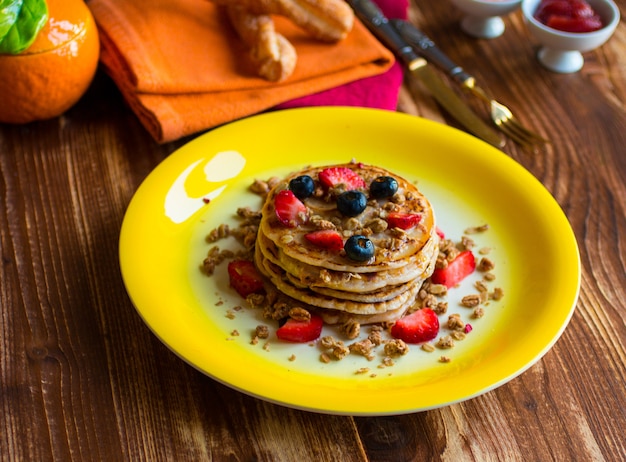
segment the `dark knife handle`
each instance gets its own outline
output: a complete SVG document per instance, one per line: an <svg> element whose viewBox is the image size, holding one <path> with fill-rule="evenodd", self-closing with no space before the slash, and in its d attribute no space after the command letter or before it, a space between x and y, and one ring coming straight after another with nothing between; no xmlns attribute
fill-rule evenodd
<svg viewBox="0 0 626 462"><path fill-rule="evenodd" d="M411 67L411 64L420 58L413 49L401 36L392 25L375 3L370 0L347 0L347 3L351 5L357 16L371 31L386 46L408 66Z"/></svg>
<svg viewBox="0 0 626 462"><path fill-rule="evenodd" d="M451 60L430 38L418 29L411 22L399 19L392 19L391 23L406 42L410 44L416 51L428 61L432 63L446 72L452 77L462 83L474 78L464 70L464 69Z"/></svg>

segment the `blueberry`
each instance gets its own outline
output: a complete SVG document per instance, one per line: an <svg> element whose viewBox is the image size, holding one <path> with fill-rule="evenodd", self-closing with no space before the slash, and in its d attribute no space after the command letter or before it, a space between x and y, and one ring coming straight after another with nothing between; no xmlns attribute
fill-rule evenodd
<svg viewBox="0 0 626 462"><path fill-rule="evenodd" d="M295 178L291 180L289 184L289 188L294 194L297 198L301 200L305 199L309 197L313 194L315 187L314 180L310 176L306 175L302 175Z"/></svg>
<svg viewBox="0 0 626 462"><path fill-rule="evenodd" d="M367 203L367 197L362 192L354 190L344 192L337 197L337 208L342 215L350 217L353 217L358 215L365 210Z"/></svg>
<svg viewBox="0 0 626 462"><path fill-rule="evenodd" d="M393 177L387 176L380 176L373 180L370 186L370 193L373 198L379 199L388 198L392 196L397 192L398 188L398 183Z"/></svg>
<svg viewBox="0 0 626 462"><path fill-rule="evenodd" d="M374 256L375 250L373 242L369 239L361 235L354 235L347 239L344 247L347 257L355 261L364 262L370 259Z"/></svg>

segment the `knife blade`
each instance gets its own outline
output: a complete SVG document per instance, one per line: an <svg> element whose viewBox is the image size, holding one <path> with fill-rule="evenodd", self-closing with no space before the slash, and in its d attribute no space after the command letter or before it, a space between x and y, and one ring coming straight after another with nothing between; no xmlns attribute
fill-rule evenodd
<svg viewBox="0 0 626 462"><path fill-rule="evenodd" d="M504 146L504 140L478 116L474 113L456 93L446 85L443 81L428 65L426 59L417 55L409 43L402 38L382 12L371 0L346 0L354 10L357 16L379 39L386 46L402 61L411 75L420 80L440 105L452 116L471 133L496 147Z"/></svg>

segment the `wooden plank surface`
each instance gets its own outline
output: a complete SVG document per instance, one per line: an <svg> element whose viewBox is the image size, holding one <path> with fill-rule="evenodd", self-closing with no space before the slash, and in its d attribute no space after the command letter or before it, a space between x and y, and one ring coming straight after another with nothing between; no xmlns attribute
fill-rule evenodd
<svg viewBox="0 0 626 462"><path fill-rule="evenodd" d="M626 269L626 28L622 21L610 43L586 56L585 68L577 74L560 75L543 70L533 57L537 46L528 36L519 13L506 18L506 34L492 41L469 38L458 29L459 14L446 2L412 1L411 19L503 101L509 104L524 122L552 140L551 146L532 154L509 142L503 150L533 173L557 199L571 223L579 244L583 272L580 299L568 328L542 360L514 380L475 399L436 410L400 416L370 417L329 416L289 409L249 397L216 382L192 368L167 349L145 326L126 295L118 264L118 236L124 212L136 188L160 161L193 137L162 145L155 144L124 103L113 83L100 71L85 97L61 118L22 126L0 125L0 396L0 460L86 460L269 461L558 460L611 461L626 460ZM456 125L427 95L415 99L403 88L398 110ZM475 109L487 115L481 103L471 102ZM623 15L626 4L618 2Z"/></svg>

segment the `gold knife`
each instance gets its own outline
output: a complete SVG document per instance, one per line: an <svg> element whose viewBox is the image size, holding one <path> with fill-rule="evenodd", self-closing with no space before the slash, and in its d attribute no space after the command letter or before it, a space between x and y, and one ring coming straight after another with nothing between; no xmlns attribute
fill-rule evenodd
<svg viewBox="0 0 626 462"><path fill-rule="evenodd" d="M427 36L414 25L408 21L397 19L393 19L389 21L403 39L415 50L429 62L438 67L459 83L462 87L466 89L487 101L491 99L483 89L476 84L476 79L453 61Z"/></svg>
<svg viewBox="0 0 626 462"><path fill-rule="evenodd" d="M417 77L431 93L437 102L452 116L470 132L485 141L497 147L502 147L505 141L490 127L477 116L453 90L447 86L443 81L429 66L425 59L417 55L411 46L402 38L382 12L371 0L347 0L361 21L404 63L411 75Z"/></svg>

